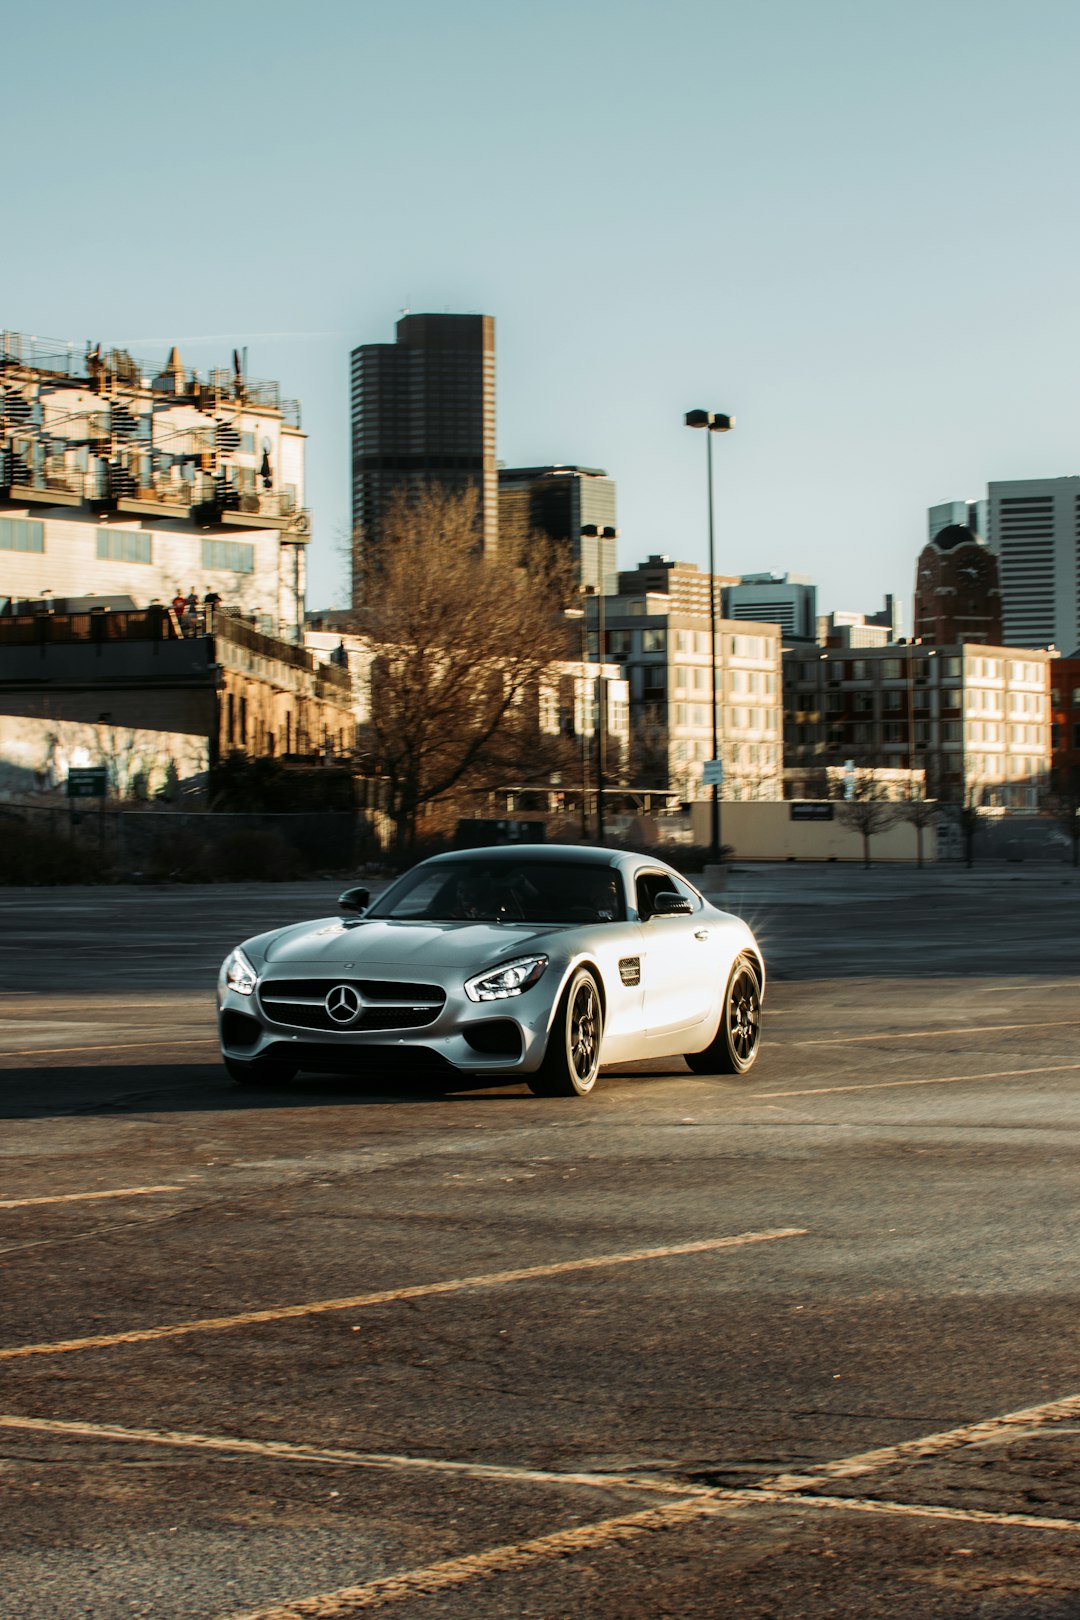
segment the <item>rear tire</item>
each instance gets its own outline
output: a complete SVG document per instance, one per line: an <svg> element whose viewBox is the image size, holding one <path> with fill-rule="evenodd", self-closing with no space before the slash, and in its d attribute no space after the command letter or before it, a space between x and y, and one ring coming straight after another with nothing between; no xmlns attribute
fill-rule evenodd
<svg viewBox="0 0 1080 1620"><path fill-rule="evenodd" d="M530 1089L536 1096L585 1096L593 1089L599 1072L603 1025L602 1003L595 978L588 969L579 969L573 976L562 995L549 1035L547 1049L539 1071L526 1077Z"/></svg>
<svg viewBox="0 0 1080 1620"><path fill-rule="evenodd" d="M298 1072L298 1066L283 1060L266 1058L244 1061L224 1056L223 1061L226 1070L233 1082L243 1086L264 1086L289 1083Z"/></svg>
<svg viewBox="0 0 1080 1620"><path fill-rule="evenodd" d="M722 1014L717 1031L709 1045L703 1051L685 1054L685 1061L694 1073L746 1075L755 1062L760 1044L762 1007L760 983L756 966L751 957L742 954L735 962L726 987Z"/></svg>

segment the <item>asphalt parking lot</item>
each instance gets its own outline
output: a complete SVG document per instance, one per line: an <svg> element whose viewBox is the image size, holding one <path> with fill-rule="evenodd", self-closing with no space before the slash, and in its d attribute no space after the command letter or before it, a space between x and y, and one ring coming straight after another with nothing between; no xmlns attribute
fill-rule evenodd
<svg viewBox="0 0 1080 1620"><path fill-rule="evenodd" d="M1078 876L1068 867L901 870L803 866L736 870L723 900L759 930L770 971L763 1056L745 1081L701 1079L677 1062L607 1071L590 1099L543 1101L512 1085L441 1095L404 1082L303 1080L275 1091L237 1091L222 1075L213 1036L213 976L228 946L262 927L331 910L334 884L0 891L0 1367L0 1615L6 1620L256 1620L387 1612L412 1620L502 1617L966 1617L1080 1617L1080 1358L1077 1353L1077 1203L1080 1096Z"/></svg>

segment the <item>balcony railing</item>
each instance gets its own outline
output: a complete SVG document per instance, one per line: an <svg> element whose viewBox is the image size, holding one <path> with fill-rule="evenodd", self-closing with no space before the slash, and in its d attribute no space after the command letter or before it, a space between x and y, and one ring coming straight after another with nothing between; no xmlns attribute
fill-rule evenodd
<svg viewBox="0 0 1080 1620"><path fill-rule="evenodd" d="M115 506L120 511L158 510L165 515L185 516L194 511L200 521L253 528L270 527L304 536L310 531L309 514L299 504L294 486L273 490L246 490L209 472L197 471L185 478L178 463L168 470L152 471L148 447L141 447L118 462L96 457L86 471L72 466L65 455L25 458L0 454L0 483L15 497L46 504Z"/></svg>
<svg viewBox="0 0 1080 1620"><path fill-rule="evenodd" d="M49 375L84 380L91 386L141 387L163 373L164 362L141 359L120 348L91 351L87 345L43 338L7 330L0 332L0 372L11 369L36 370ZM209 393L248 404L255 409L279 411L287 425L301 427L300 403L294 399L282 399L278 381L238 376L234 367L217 367L202 375L185 367L180 398L194 382L200 394Z"/></svg>

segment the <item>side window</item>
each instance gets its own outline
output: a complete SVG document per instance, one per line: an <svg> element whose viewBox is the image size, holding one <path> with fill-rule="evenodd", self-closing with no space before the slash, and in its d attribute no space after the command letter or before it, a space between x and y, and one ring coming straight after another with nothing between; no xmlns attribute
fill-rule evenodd
<svg viewBox="0 0 1080 1620"><path fill-rule="evenodd" d="M695 912L701 909L701 899L692 888L680 879L670 874L657 872L645 872L639 874L636 880L636 905L640 917L645 920L654 915L656 895L662 892L673 892L690 901Z"/></svg>

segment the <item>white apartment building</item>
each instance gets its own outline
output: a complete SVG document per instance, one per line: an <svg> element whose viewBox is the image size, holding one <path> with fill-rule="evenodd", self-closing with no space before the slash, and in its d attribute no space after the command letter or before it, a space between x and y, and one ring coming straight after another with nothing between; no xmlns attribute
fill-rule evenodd
<svg viewBox="0 0 1080 1620"><path fill-rule="evenodd" d="M925 773L927 796L1005 809L1035 810L1050 770L1050 655L1044 650L995 647L971 643L942 647L910 642L877 648L832 648L811 658L794 648L784 659L787 760L791 780L850 762L855 768Z"/></svg>
<svg viewBox="0 0 1080 1620"><path fill-rule="evenodd" d="M670 594L648 591L605 598L605 647L607 659L619 662L629 681L632 782L639 786L666 788L688 802L707 794L702 782L704 763L712 758L712 663L708 614L676 608ZM776 624L719 620L716 639L718 755L723 767L722 795L726 800L782 798L782 730L781 631Z"/></svg>
<svg viewBox="0 0 1080 1620"><path fill-rule="evenodd" d="M248 379L237 355L232 366L201 374L185 369L175 348L160 370L116 349L107 350L0 333L0 606L44 598L129 597L139 608L193 592L201 599L210 592L249 617L266 633L300 639L311 519L304 505L304 436L297 401L282 400L277 383Z"/></svg>
<svg viewBox="0 0 1080 1620"><path fill-rule="evenodd" d="M989 488L989 542L998 557L1001 593L1004 644L1015 647L1045 648L1054 646L1067 656L1080 646L1080 476L990 483Z"/></svg>

